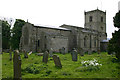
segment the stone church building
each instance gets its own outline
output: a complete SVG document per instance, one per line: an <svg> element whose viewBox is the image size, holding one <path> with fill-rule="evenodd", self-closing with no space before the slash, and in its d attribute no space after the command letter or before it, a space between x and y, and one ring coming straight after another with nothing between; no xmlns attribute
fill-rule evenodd
<svg viewBox="0 0 120 80"><path fill-rule="evenodd" d="M35 25L30 23L26 23L22 28L22 34L20 42L20 50L23 50L37 52L44 52L46 50L50 50L52 48L54 52L59 52L64 46L66 53L71 51L74 48L76 48L78 52L85 52L100 51L100 45L102 41L107 39L106 26L106 12L102 11L98 9L90 11L87 12L84 12L85 20L84 28L76 26L68 25L66 25L64 24L57 28L56 27L46 26Z"/></svg>

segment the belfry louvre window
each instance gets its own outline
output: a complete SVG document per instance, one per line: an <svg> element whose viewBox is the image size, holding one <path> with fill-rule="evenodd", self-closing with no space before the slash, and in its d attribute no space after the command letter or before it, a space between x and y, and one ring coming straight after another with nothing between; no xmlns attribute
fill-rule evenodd
<svg viewBox="0 0 120 80"><path fill-rule="evenodd" d="M92 21L93 17L91 15L89 18L89 22L92 22L93 20Z"/></svg>
<svg viewBox="0 0 120 80"><path fill-rule="evenodd" d="M103 17L101 17L101 22L103 22Z"/></svg>

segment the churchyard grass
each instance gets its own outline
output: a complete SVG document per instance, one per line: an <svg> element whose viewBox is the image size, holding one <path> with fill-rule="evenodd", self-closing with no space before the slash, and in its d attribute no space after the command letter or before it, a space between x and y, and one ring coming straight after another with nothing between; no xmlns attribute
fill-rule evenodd
<svg viewBox="0 0 120 80"><path fill-rule="evenodd" d="M78 61L72 61L72 57L70 53L64 55L59 53L57 53L55 54L59 56L62 66L62 68L56 68L52 57L49 57L48 60L47 64L43 63L42 60L43 57L42 56L38 56L33 53L26 59L23 54L21 54L21 58L22 62L21 66L22 70L22 78L117 78L120 73L118 69L120 69L119 64L116 59L114 55L113 56L109 55L105 52L103 52L100 54L94 53L90 55L86 54L84 56L80 56L80 58L78 54ZM11 62L9 59L9 53L3 53L2 58L2 78L13 78L13 58ZM100 67L96 69L96 67L89 67L90 70L86 69L88 67L83 66L82 61L94 60L95 58L99 64L102 64L98 66ZM85 68L86 70L84 70Z"/></svg>

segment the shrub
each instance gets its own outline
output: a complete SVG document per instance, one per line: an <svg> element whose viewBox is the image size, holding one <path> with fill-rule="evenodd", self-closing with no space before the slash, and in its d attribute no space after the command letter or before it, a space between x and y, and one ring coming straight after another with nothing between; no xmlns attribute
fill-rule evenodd
<svg viewBox="0 0 120 80"><path fill-rule="evenodd" d="M81 63L83 64L81 65L85 67L80 71L96 71L100 69L100 65L101 66L103 65L99 63L98 62L95 58L94 60L82 61Z"/></svg>
<svg viewBox="0 0 120 80"><path fill-rule="evenodd" d="M32 64L31 66L31 64L27 66L24 70L25 72L34 74L38 74L40 72L38 67Z"/></svg>

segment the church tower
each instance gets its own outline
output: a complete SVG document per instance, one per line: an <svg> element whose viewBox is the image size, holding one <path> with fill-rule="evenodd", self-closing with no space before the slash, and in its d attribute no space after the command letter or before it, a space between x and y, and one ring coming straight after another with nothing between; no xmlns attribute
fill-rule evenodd
<svg viewBox="0 0 120 80"><path fill-rule="evenodd" d="M98 9L90 11L87 12L84 12L85 16L85 26L84 24L85 28L87 28L91 30L95 30L102 33L106 33L106 12L104 12Z"/></svg>

